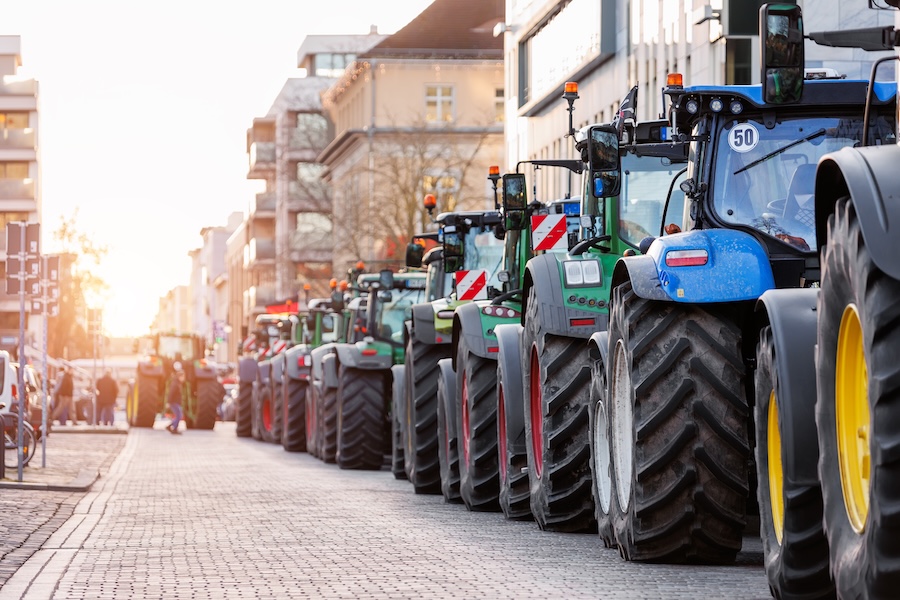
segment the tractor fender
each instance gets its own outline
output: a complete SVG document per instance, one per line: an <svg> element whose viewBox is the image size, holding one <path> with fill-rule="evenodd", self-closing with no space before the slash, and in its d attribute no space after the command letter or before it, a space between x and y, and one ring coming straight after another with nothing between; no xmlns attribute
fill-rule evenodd
<svg viewBox="0 0 900 600"><path fill-rule="evenodd" d="M271 365L270 374L272 381L276 384L281 384L283 380L284 367L285 363L285 357L283 353L271 359L270 364Z"/></svg>
<svg viewBox="0 0 900 600"><path fill-rule="evenodd" d="M161 377L164 373L164 368L162 362L158 360L154 362L146 361L142 361L138 363L138 374L149 377Z"/></svg>
<svg viewBox="0 0 900 600"><path fill-rule="evenodd" d="M786 477L800 484L818 485L818 443L815 415L815 406L817 397L816 370L814 358L817 335L817 314L816 309L818 289L801 288L770 290L762 295L757 304L757 310L765 313L771 328L775 351L775 367L777 375L777 399L781 407L780 426L782 433L781 441L784 459L783 466Z"/></svg>
<svg viewBox="0 0 900 600"><path fill-rule="evenodd" d="M258 363L253 357L243 357L239 359L238 373L240 382L252 382L257 380Z"/></svg>
<svg viewBox="0 0 900 600"><path fill-rule="evenodd" d="M672 301L682 303L711 303L756 300L767 290L775 287L774 279L767 253L758 240L750 234L742 231L726 229L691 230L658 238L653 241L646 255L621 258L612 277L614 286L630 278L635 293L646 299ZM705 263L690 265L673 264L680 252L686 252L694 258L699 254L705 257Z"/></svg>
<svg viewBox="0 0 900 600"><path fill-rule="evenodd" d="M389 370L393 364L392 354L378 354L370 356L366 356L362 354L362 349L366 346L366 342L358 342L354 343L336 344L335 348L338 356L338 360L341 365L353 368L369 370Z"/></svg>
<svg viewBox="0 0 900 600"><path fill-rule="evenodd" d="M866 247L875 265L892 279L900 280L900 261L896 260L893 247L900 232L900 170L897 166L900 159L900 147L892 145L860 148L845 148L822 157L819 162L816 175L815 196L816 227L820 250L827 242L827 219L834 211L835 201L848 194L852 199Z"/></svg>
<svg viewBox="0 0 900 600"><path fill-rule="evenodd" d="M310 351L311 361L311 376L314 381L321 381L323 378L323 358L332 352L334 344L328 344L314 348Z"/></svg>
<svg viewBox="0 0 900 600"><path fill-rule="evenodd" d="M271 361L267 359L258 363L257 378L259 382L263 385L268 385L271 377Z"/></svg>
<svg viewBox="0 0 900 600"><path fill-rule="evenodd" d="M601 360L604 366L608 366L608 331L595 332L590 338L589 347L592 354L596 352L596 356Z"/></svg>
<svg viewBox="0 0 900 600"><path fill-rule="evenodd" d="M438 360L438 367L441 373L441 377L446 385L445 393L446 411L448 415L455 415L459 413L456 385L456 378L455 371L452 364L452 359L448 358ZM457 420L451 418L447 426L448 432L451 438L457 436Z"/></svg>
<svg viewBox="0 0 900 600"><path fill-rule="evenodd" d="M339 362L337 354L333 352L329 352L322 357L321 361L322 377L320 380L323 384L323 388L337 388L339 384L338 371Z"/></svg>
<svg viewBox="0 0 900 600"><path fill-rule="evenodd" d="M422 343L434 344L436 339L436 334L434 321L435 317L434 308L431 303L423 303L412 306L412 316L410 328L415 340Z"/></svg>
<svg viewBox="0 0 900 600"><path fill-rule="evenodd" d="M207 364L196 363L194 369L194 376L197 381L217 380L217 374L215 366Z"/></svg>
<svg viewBox="0 0 900 600"><path fill-rule="evenodd" d="M503 385L503 397L504 409L507 420L507 430L515 445L521 442L520 452L526 452L524 438L513 437L512 432L524 432L525 425L523 379L521 355L521 336L524 329L521 324L499 324L495 329L499 346L497 358L498 362L498 367L502 366L504 376Z"/></svg>
<svg viewBox="0 0 900 600"><path fill-rule="evenodd" d="M464 335L467 346L470 352L482 358L496 359L496 354L488 352L488 345L482 325L482 316L480 303L476 301L466 303L456 308L454 315L451 357L453 368L456 369L457 349L460 335Z"/></svg>
<svg viewBox="0 0 900 600"><path fill-rule="evenodd" d="M300 344L287 349L284 354L284 376L289 379L294 380L309 380L311 368L310 351L310 347L306 344Z"/></svg>
<svg viewBox="0 0 900 600"><path fill-rule="evenodd" d="M524 319L528 309L527 303L530 292L533 288L539 303L537 309L542 328L548 333L569 337L586 339L596 330L608 327L608 314L596 311L580 310L565 306L564 301L564 293L572 293L564 290L560 267L560 258L566 256L554 252L532 257L527 263L523 293L522 320L524 326ZM597 296L591 300L597 301L600 309L605 308L607 304L608 294L602 291L602 284L592 288L580 288L577 295L585 297ZM578 325L571 324L580 321L584 324Z"/></svg>

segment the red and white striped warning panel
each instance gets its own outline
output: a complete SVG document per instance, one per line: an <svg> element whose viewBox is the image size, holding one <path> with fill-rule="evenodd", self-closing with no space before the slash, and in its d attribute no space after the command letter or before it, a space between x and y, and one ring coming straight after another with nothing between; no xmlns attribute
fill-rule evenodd
<svg viewBox="0 0 900 600"><path fill-rule="evenodd" d="M243 342L242 347L243 345L243 352L248 353L256 348L256 340L254 336L248 336Z"/></svg>
<svg viewBox="0 0 900 600"><path fill-rule="evenodd" d="M463 270L455 272L456 290L458 300L482 300L488 298L487 291L487 271L483 269L477 270Z"/></svg>
<svg viewBox="0 0 900 600"><path fill-rule="evenodd" d="M553 215L532 215L532 245L534 251L549 251L562 250L564 251L568 249L566 214L555 214Z"/></svg>
<svg viewBox="0 0 900 600"><path fill-rule="evenodd" d="M279 354L284 351L287 345L287 340L278 340L274 342L271 351L271 355L275 355Z"/></svg>

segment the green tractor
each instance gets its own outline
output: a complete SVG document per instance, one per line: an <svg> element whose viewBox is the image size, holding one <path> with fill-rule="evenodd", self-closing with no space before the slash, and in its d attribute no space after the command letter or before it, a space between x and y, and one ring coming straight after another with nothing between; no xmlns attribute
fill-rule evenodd
<svg viewBox="0 0 900 600"><path fill-rule="evenodd" d="M505 232L501 270L496 274L503 288L491 290L488 297L457 307L453 315L451 366L455 375L455 384L444 383L444 389L455 386L455 397L443 397L444 426L456 424L456 453L449 445L446 454L450 459L456 458L456 467L451 463L444 469L442 489L454 489L458 470L460 498L470 511L503 510L509 518L531 518L527 509L518 513L500 494L501 467L498 443L503 433L497 426L506 416L498 400L497 373L499 344L496 330L504 324L513 325L520 321L522 308L522 286L525 264L534 255L535 235L541 236L548 223L554 223L546 232L562 240L563 248L578 226L578 200L569 198L545 204L535 201L528 203L525 175L517 172L490 177L495 186L502 179L502 219ZM582 163L570 160L523 161L538 166L564 167L580 174Z"/></svg>
<svg viewBox="0 0 900 600"><path fill-rule="evenodd" d="M323 412L319 425L322 440L334 439L334 455L329 455L327 446L320 457L327 462L334 461L343 469L381 469L385 457L391 450L392 366L403 362L404 354L403 338L406 321L410 318L411 307L425 298L426 273L418 272L396 273L381 271L373 281L371 275L363 275L359 278L357 290L361 295L349 301L344 327L346 343L329 344L313 351L313 377L318 380L316 397L324 399L333 391L335 402L332 415L326 413L325 401L321 402ZM315 359L318 351L325 355Z"/></svg>
<svg viewBox="0 0 900 600"><path fill-rule="evenodd" d="M398 397L394 407L395 420L394 434L399 440L399 454L395 450L395 459L402 460L402 466L394 474L405 473L417 493L441 493L440 467L438 458L437 405L438 360L451 357L454 310L471 299L457 297L453 283L456 272L477 273L483 271L486 285L499 286L498 274L503 251L500 214L496 211L481 212L467 211L440 214L434 221L438 227L435 236L441 244L429 258L429 282L444 282L439 294L432 283L426 293L427 302L413 305L411 318L406 328L404 364L395 367L395 393Z"/></svg>
<svg viewBox="0 0 900 600"><path fill-rule="evenodd" d="M312 350L325 344L337 341L340 333L341 313L343 306L343 293L336 290L337 282L333 280L333 292L331 298L312 299L307 304L307 312L294 324L295 332L292 338L300 341L289 348L281 355L280 367L283 374L282 401L282 425L281 444L286 451L293 452L309 451L312 455L316 455L315 445L308 442L316 439L317 420L315 411L310 405L312 401L309 390L312 362Z"/></svg>
<svg viewBox="0 0 900 600"><path fill-rule="evenodd" d="M217 409L224 395L224 388L218 380L215 365L206 361L205 354L206 343L203 338L193 334L171 333L158 333L147 339L148 345L144 347L147 357L139 361L135 385L128 391L126 403L126 417L130 427L153 427L157 416L165 412L168 389L176 380L173 375L179 362L186 375L182 403L185 424L187 428L210 430L214 428L217 416Z"/></svg>

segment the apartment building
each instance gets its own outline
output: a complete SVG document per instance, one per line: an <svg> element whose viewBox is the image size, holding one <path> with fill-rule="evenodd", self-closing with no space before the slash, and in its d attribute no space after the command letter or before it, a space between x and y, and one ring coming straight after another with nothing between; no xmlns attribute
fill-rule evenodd
<svg viewBox="0 0 900 600"><path fill-rule="evenodd" d="M334 273L343 274L361 259L369 270L403 265L403 252L412 235L427 226L430 220L420 204L428 192L437 196L438 211L485 209L493 206L493 193L487 177L491 164L500 164L503 157L503 67L502 40L492 36L494 26L503 21L503 0L436 0L406 26L358 57L323 95L323 105L335 127L335 137L319 156L334 203Z"/></svg>
<svg viewBox="0 0 900 600"><path fill-rule="evenodd" d="M575 127L612 120L624 95L636 84L638 88L638 120L657 119L663 109L662 90L668 73L682 73L686 85L754 84L760 82L758 12L763 0L535 0L506 0L505 20L494 32L504 39L506 95L506 167L511 170L519 160L574 157L574 142L567 137L568 113L561 97L565 81L578 81L580 98L575 102ZM794 2L804 8L804 26L809 31L893 25L893 13L886 10L866 10L864 4L826 0ZM851 49L825 48L806 41L806 66L832 68L849 78L867 78L872 62L884 54ZM548 200L562 196L571 189L572 176L560 169L545 169L527 176L539 199ZM885 68L883 79L893 79L893 70Z"/></svg>
<svg viewBox="0 0 900 600"><path fill-rule="evenodd" d="M304 76L287 80L265 116L255 118L247 132L248 178L264 181L264 189L251 200L244 222L236 228L227 242L226 259L228 281L226 326L231 331L232 342L227 345L228 360L235 361L239 343L251 330L256 316L265 312L267 305L304 301L308 284L310 297L326 295L332 274L331 191L321 178L322 167L316 158L333 136L333 126L322 110L321 95L358 55L386 38L373 27L368 35L312 35L305 38L298 51L297 65Z"/></svg>
<svg viewBox="0 0 900 600"><path fill-rule="evenodd" d="M0 247L3 253L2 282L6 276L6 224L13 221L39 222L41 215L40 170L38 135L38 84L37 80L20 77L17 73L22 63L20 36L5 35L0 37ZM4 284L0 289L0 348L16 353L17 349L20 319L20 304L18 296L6 296ZM27 317L26 328L26 342L34 342L40 338L41 317L37 315Z"/></svg>

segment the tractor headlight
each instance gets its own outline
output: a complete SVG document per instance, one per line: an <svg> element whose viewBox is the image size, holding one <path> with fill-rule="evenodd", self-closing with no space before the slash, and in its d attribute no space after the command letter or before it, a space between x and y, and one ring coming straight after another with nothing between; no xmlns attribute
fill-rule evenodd
<svg viewBox="0 0 900 600"><path fill-rule="evenodd" d="M572 260L563 262L566 287L589 286L595 286L601 284L602 280L602 270L598 260Z"/></svg>

